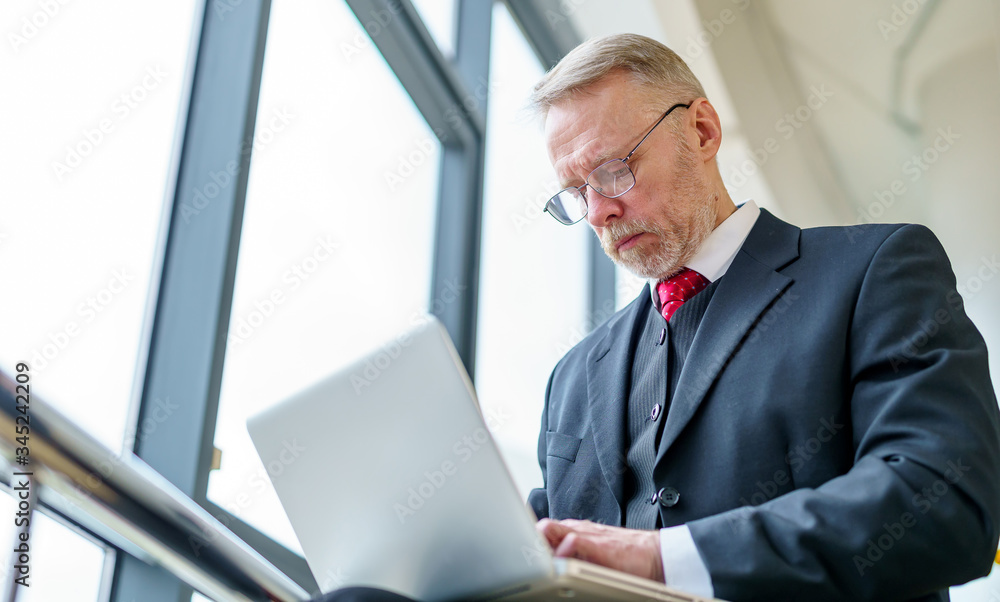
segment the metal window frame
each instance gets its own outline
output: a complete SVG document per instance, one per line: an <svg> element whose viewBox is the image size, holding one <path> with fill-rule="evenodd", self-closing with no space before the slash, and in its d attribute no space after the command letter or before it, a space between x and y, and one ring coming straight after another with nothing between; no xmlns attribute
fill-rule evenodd
<svg viewBox="0 0 1000 602"><path fill-rule="evenodd" d="M141 389L134 413L132 451L196 502L204 499L207 489L224 358L249 167L249 150L255 124L270 4L270 0L243 0L239 3L204 2L190 85L190 98L184 114L183 137L174 161L175 181L169 196L159 274L154 274L155 310L143 333L148 349L139 359L136 382ZM193 590L163 568L148 565L127 553L116 554L109 599L113 601L183 602L190 599Z"/></svg>
<svg viewBox="0 0 1000 602"><path fill-rule="evenodd" d="M409 0L345 0L362 24L379 23L380 29L365 27L379 32L372 40L442 144L430 308L448 330L468 372L474 376L485 142L492 4L481 0L456 0L457 20L454 63L446 59ZM379 21L378 17L388 14L394 18Z"/></svg>

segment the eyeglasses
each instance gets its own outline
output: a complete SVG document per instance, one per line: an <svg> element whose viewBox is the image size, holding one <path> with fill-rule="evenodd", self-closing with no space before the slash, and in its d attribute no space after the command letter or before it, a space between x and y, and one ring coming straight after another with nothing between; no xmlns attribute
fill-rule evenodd
<svg viewBox="0 0 1000 602"><path fill-rule="evenodd" d="M676 104L669 108L624 159L612 159L600 165L589 174L584 184L578 187L569 187L557 193L547 201L544 210L559 222L565 225L572 225L583 219L588 213L587 197L584 191L587 186L608 199L619 198L635 186L635 177L627 162L638 148L659 124L675 109L680 107L689 108L691 104Z"/></svg>

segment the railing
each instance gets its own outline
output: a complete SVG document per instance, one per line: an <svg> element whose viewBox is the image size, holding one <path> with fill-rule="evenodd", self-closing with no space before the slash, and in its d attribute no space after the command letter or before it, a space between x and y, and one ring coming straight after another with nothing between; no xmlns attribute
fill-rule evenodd
<svg viewBox="0 0 1000 602"><path fill-rule="evenodd" d="M152 565L159 565L209 598L220 602L277 600L283 602L307 601L310 595L154 470L132 454L122 457L108 449L31 393L29 404L18 403L15 380L0 371L0 454L13 469L4 476L13 488L27 481L31 507L40 507L60 515L116 547ZM25 426L25 412L30 418L26 440L18 441L17 426ZM18 449L28 447L28 465L18 465Z"/></svg>

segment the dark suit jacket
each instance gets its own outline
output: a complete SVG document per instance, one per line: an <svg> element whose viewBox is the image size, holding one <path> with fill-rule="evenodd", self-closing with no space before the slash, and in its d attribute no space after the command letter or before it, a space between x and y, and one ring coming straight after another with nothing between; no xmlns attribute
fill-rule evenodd
<svg viewBox="0 0 1000 602"><path fill-rule="evenodd" d="M673 487L680 493L677 505L658 508L664 526L687 524L718 596L730 600L947 600L947 586L988 574L1000 535L1000 417L990 378L984 341L966 315L946 253L929 229L915 225L872 225L799 229L763 211L715 292L692 345L669 408L653 475L657 487ZM651 303L648 289L568 352L553 370L548 386L538 449L545 487L531 492L529 502L539 517L588 519L614 525L624 524L625 420L634 341Z"/></svg>

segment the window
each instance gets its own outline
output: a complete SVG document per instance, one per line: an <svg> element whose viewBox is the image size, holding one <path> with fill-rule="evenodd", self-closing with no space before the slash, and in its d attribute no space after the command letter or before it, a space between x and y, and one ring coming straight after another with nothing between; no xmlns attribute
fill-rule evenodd
<svg viewBox="0 0 1000 602"><path fill-rule="evenodd" d="M195 1L152 7L123 1L75 5L28 2L4 3L0 9L0 21L21 24L10 32L4 70L8 81L17 83L0 96L0 123L7 139L18 143L0 145L0 270L8 287L21 289L22 295L5 294L0 302L0 365L10 374L18 361L30 362L39 395L113 450L121 450L158 231L182 93Z"/></svg>
<svg viewBox="0 0 1000 602"><path fill-rule="evenodd" d="M455 53L455 34L458 8L456 0L413 0L413 4L441 51L447 58L453 58Z"/></svg>
<svg viewBox="0 0 1000 602"><path fill-rule="evenodd" d="M184 86L196 4L194 0L156 4L115 1L92 3L18 1L0 3L0 22L5 23L3 61L5 86L0 95L0 127L7 143L0 146L0 272L6 288L0 302L0 368L13 375L16 362L28 362L32 369L32 391L115 452L135 438L127 424L154 260L180 109L186 101ZM105 549L41 513L33 514L31 587L19 590L19 600L97 600ZM1 495L0 514L13 516L10 497Z"/></svg>
<svg viewBox="0 0 1000 602"><path fill-rule="evenodd" d="M633 301L639 294L646 284L646 280L617 265L615 267L615 307L616 311L622 309Z"/></svg>
<svg viewBox="0 0 1000 602"><path fill-rule="evenodd" d="M316 1L272 4L257 122L214 445L223 451L221 469L211 473L209 499L296 552L300 548L267 477L280 467L262 467L245 429L245 419L337 369L412 323L429 306L440 144L360 24L343 2Z"/></svg>
<svg viewBox="0 0 1000 602"><path fill-rule="evenodd" d="M547 379L554 365L583 335L588 304L588 236L593 236L586 226L564 227L542 212L545 201L559 188L547 156L540 122L526 111L528 95L544 71L503 3L494 4L491 58L490 95L487 129L484 207L478 329L476 387L484 414L493 416L494 435L523 496L542 483L535 450Z"/></svg>

